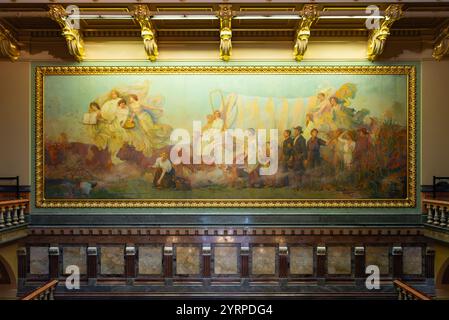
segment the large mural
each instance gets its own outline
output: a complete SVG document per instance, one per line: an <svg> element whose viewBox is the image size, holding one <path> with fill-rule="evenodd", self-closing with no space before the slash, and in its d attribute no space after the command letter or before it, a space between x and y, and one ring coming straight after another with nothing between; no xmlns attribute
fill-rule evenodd
<svg viewBox="0 0 449 320"><path fill-rule="evenodd" d="M408 66L343 67L39 67L36 73L36 207L47 207L246 206L261 207L279 206L292 207L415 207L415 68Z"/></svg>

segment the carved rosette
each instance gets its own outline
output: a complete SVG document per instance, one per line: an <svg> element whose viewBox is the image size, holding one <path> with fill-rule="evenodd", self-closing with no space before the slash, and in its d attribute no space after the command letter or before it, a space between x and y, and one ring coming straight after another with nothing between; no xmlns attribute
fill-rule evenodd
<svg viewBox="0 0 449 320"><path fill-rule="evenodd" d="M20 50L18 42L15 39L12 34L10 30L7 29L4 25L0 23L0 54L3 56L8 57L11 61L15 61L19 58L20 54Z"/></svg>
<svg viewBox="0 0 449 320"><path fill-rule="evenodd" d="M437 39L438 39L434 44L432 56L436 61L440 61L443 57L449 53L449 24L447 27L443 28Z"/></svg>
<svg viewBox="0 0 449 320"><path fill-rule="evenodd" d="M132 9L133 17L139 24L141 28L141 36L143 40L145 50L147 54L148 59L153 62L157 60L158 54L158 46L156 40L156 33L150 19L151 13L147 5L141 4L135 5Z"/></svg>
<svg viewBox="0 0 449 320"><path fill-rule="evenodd" d="M49 14L50 18L59 24L62 29L62 34L66 40L68 49L70 54L79 62L83 61L85 53L84 46L83 38L78 29L75 29L68 18L68 14L65 9L62 5L49 5Z"/></svg>
<svg viewBox="0 0 449 320"><path fill-rule="evenodd" d="M296 38L294 47L294 51L293 53L296 61L301 61L307 49L308 42L310 35L310 28L312 24L319 16L318 6L316 5L306 4L300 14L302 18L300 23L296 32Z"/></svg>
<svg viewBox="0 0 449 320"><path fill-rule="evenodd" d="M385 17L379 27L371 31L368 41L368 45L367 54L368 60L373 61L384 51L385 44L388 37L390 33L390 30L394 22L398 20L402 17L403 13L402 9L402 5L396 4L392 4L386 9L385 13Z"/></svg>
<svg viewBox="0 0 449 320"><path fill-rule="evenodd" d="M224 61L229 61L232 53L232 30L231 26L232 14L232 5L220 5L220 10L218 11L217 16L220 20L220 58Z"/></svg>

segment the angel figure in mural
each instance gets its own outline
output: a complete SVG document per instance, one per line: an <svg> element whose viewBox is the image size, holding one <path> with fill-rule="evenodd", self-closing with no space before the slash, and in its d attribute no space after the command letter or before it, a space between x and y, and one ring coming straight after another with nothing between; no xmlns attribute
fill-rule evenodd
<svg viewBox="0 0 449 320"><path fill-rule="evenodd" d="M224 143L224 131L228 128L232 127L235 120L235 107L237 99L237 94L230 94L225 98L223 92L220 90L215 90L210 92L210 101L212 109L212 113L206 116L207 121L202 130L202 135L197 139L201 139L201 156L205 157L209 157L209 150ZM214 100L218 97L219 101L219 106L214 105ZM221 142L214 138L219 134L221 137ZM206 149L206 145L210 146ZM212 141L212 148L211 146Z"/></svg>
<svg viewBox="0 0 449 320"><path fill-rule="evenodd" d="M148 97L149 85L149 81L145 81L141 84L123 86L113 89L108 93L96 99L93 103L99 107L97 121L93 130L92 126L88 129L94 143L100 150L107 149L111 156L111 160L113 164L118 164L123 161L116 156L123 145L128 144L148 157L152 155L154 150L164 147L168 145L171 131L171 127L167 125L159 123L159 119L162 115L163 109L161 105L163 101L162 97Z"/></svg>
<svg viewBox="0 0 449 320"><path fill-rule="evenodd" d="M130 143L133 143L138 151L142 151L145 156L151 156L154 150L162 148L170 143L170 134L172 129L169 125L157 123L157 119L155 122L156 114L154 111L158 111L162 112L164 109L153 104L156 100L153 100L152 104L144 104L139 98L137 94L129 94L129 105L131 112L131 118L136 122L137 126L131 130L139 130L139 137L143 137L143 145L138 145L141 141L139 138L136 142L132 138Z"/></svg>
<svg viewBox="0 0 449 320"><path fill-rule="evenodd" d="M84 115L83 123L87 125L87 131L93 142L100 150L107 149L111 156L111 160L113 164L117 164L123 161L116 156L118 152L127 139L124 129L120 125L119 121L117 117L118 103L121 99L117 90L112 90L100 100L92 101L89 105L88 113Z"/></svg>

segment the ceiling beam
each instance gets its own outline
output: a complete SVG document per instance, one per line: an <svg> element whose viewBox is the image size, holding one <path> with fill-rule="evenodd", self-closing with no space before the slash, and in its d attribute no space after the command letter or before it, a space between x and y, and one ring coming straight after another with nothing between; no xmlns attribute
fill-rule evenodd
<svg viewBox="0 0 449 320"><path fill-rule="evenodd" d="M319 15L318 6L310 4L305 4L300 14L302 17L301 22L299 23L295 38L296 38L293 53L296 61L301 61L307 49L308 42L310 35L310 28L313 22L316 21Z"/></svg>
<svg viewBox="0 0 449 320"><path fill-rule="evenodd" d="M234 17L246 17L259 16L261 19L266 18L270 18L270 16L275 16L279 18L286 15L285 19L291 16L300 16L302 11L294 10L290 11L270 10L262 10L240 11L236 10L232 12ZM184 15L192 19L196 16L209 16L216 19L214 11L190 10L184 10L181 6L178 10L174 10L166 11L162 10L158 11L150 11L150 17L165 16L179 16L181 20ZM98 9L98 10L83 11L83 7L80 7L80 18L93 19L107 19L110 15L115 19L133 19L132 14L125 11L120 11L111 13L111 11ZM360 19L372 17L367 14L363 7L359 10L337 10L321 11L318 19L336 18L347 19L358 18ZM0 11L0 18L49 18L49 13L45 11L36 11L30 10L24 11L14 10ZM403 12L403 18L449 18L449 10L436 10L416 10ZM386 11L379 10L379 16L386 16Z"/></svg>
<svg viewBox="0 0 449 320"><path fill-rule="evenodd" d="M79 30L79 20L75 20L70 18L68 13L65 8L61 5L50 5L49 8L48 14L50 18L59 24L62 30L62 34L66 40L68 49L70 54L79 62L83 61L85 54L83 38Z"/></svg>
<svg viewBox="0 0 449 320"><path fill-rule="evenodd" d="M151 21L151 13L147 5L143 4L139 4L132 7L132 14L136 22L140 25L141 29L141 36L143 40L144 48L146 52L148 59L153 62L157 60L158 54L158 47L156 39L156 32Z"/></svg>
<svg viewBox="0 0 449 320"><path fill-rule="evenodd" d="M12 33L5 25L0 22L0 54L3 56L7 57L13 62L17 60L19 58L20 54L20 49L19 44L12 34Z"/></svg>
<svg viewBox="0 0 449 320"><path fill-rule="evenodd" d="M400 4L391 4L385 11L385 16L382 22L378 22L379 26L371 30L368 42L367 56L369 61L374 61L377 57L383 53L385 45L387 39L390 34L390 30L394 22L401 18L403 16L402 5Z"/></svg>

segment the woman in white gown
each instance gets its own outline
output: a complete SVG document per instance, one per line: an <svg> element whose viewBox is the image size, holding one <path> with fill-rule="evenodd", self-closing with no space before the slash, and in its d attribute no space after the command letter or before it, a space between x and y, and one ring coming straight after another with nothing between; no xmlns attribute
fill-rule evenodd
<svg viewBox="0 0 449 320"><path fill-rule="evenodd" d="M117 114L119 105L119 103L122 99L118 91L116 90L111 90L109 97L102 105L100 114L101 116L101 126L103 126L102 131L107 134L108 138L106 142L106 146L102 146L103 148L107 146L109 152L111 156L111 160L113 164L118 164L124 162L116 156L117 154L125 142L127 142L127 135L125 131L120 124Z"/></svg>
<svg viewBox="0 0 449 320"><path fill-rule="evenodd" d="M157 110L161 111L163 109L152 106L145 106L140 103L137 94L129 94L129 106L131 113L131 117L136 123L136 128L131 129L130 138L130 142L137 150L142 152L147 157L151 156L154 150L162 148L168 145L170 141L170 136L172 129L169 125L155 123L150 113L153 110Z"/></svg>

